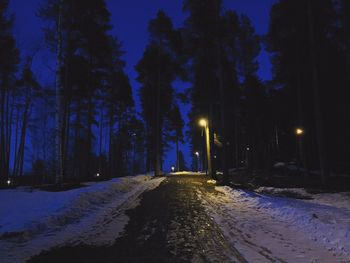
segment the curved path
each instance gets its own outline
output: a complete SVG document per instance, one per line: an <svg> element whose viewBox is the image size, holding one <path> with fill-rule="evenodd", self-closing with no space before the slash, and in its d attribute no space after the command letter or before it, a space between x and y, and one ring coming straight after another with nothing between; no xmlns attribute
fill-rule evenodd
<svg viewBox="0 0 350 263"><path fill-rule="evenodd" d="M169 176L157 189L144 193L139 206L126 212L130 219L123 236L117 239L112 247L92 247L80 246L59 248L42 254L34 258L30 262L131 262L246 262L241 256L227 241L219 228L207 214L197 193L215 192L214 186L207 182L207 178L202 175L192 174L194 175L177 175Z"/></svg>

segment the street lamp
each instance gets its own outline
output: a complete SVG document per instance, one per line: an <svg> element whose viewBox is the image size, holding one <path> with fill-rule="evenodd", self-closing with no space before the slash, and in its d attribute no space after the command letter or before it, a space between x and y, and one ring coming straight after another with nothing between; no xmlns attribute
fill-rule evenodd
<svg viewBox="0 0 350 263"><path fill-rule="evenodd" d="M205 119L200 119L199 124L200 126L205 127L207 126L207 120Z"/></svg>
<svg viewBox="0 0 350 263"><path fill-rule="evenodd" d="M295 134L297 138L297 145L299 149L299 154L300 158L298 164L298 168L300 167L300 163L302 162L304 170L305 171L303 171L306 178L308 176L307 165L306 157L304 151L303 139L305 132L305 131L303 128L299 127L295 129Z"/></svg>
<svg viewBox="0 0 350 263"><path fill-rule="evenodd" d="M297 136L302 136L304 134L304 130L301 128L296 128L295 132Z"/></svg>
<svg viewBox="0 0 350 263"><path fill-rule="evenodd" d="M204 128L205 128L206 142L207 161L208 163L208 172L209 176L212 176L212 167L211 158L210 141L210 132L208 122L206 119L203 118L199 120L199 125Z"/></svg>
<svg viewBox="0 0 350 263"><path fill-rule="evenodd" d="M175 167L173 165L171 168L172 173L173 172L175 171Z"/></svg>
<svg viewBox="0 0 350 263"><path fill-rule="evenodd" d="M199 173L200 170L200 155L198 151L196 152L195 153L196 157L197 155L197 169Z"/></svg>

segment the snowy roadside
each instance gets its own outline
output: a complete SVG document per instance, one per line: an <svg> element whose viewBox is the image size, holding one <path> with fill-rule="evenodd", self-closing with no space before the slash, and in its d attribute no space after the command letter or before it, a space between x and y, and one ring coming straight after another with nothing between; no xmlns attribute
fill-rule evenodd
<svg viewBox="0 0 350 263"><path fill-rule="evenodd" d="M120 178L98 183L87 183L85 187L63 192L47 192L36 190L31 192L24 188L20 189L0 191L0 243L0 254L1 262L23 262L27 259L43 251L57 246L82 244L99 246L104 245L111 245L116 238L120 235L128 221L124 211L138 204L138 197L144 192L156 188L166 178L153 178L147 175L140 176Z"/></svg>
<svg viewBox="0 0 350 263"><path fill-rule="evenodd" d="M216 187L217 192L211 195L198 194L212 219L221 227L224 233L238 251L244 255L249 262L350 262L350 197L348 193L338 194L323 194L311 195L315 200L300 200L264 195L247 191L233 189L229 187Z"/></svg>

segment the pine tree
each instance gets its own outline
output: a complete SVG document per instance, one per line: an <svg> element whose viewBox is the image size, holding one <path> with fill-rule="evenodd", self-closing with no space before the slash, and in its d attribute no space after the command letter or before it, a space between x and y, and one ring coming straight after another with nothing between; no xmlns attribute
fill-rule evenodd
<svg viewBox="0 0 350 263"><path fill-rule="evenodd" d="M185 0L183 4L184 10L188 13L188 17L185 22L185 26L184 31L186 47L186 53L190 62L191 80L192 86L191 95L192 109L190 115L192 142L192 146L193 150L199 148L201 137L200 138L201 130L198 126L198 120L204 117L208 119L210 129L212 130L210 138L211 149L213 149L214 141L214 132L217 127L216 120L220 120L220 115L214 111L214 105L218 104L220 100L220 91L222 97L222 89L218 87L218 81L217 77L222 74L218 70L218 58L221 57L218 53L218 44L219 40L218 19L220 17L222 0L208 0L204 1L196 0ZM210 175L215 177L215 166L212 171L209 171ZM212 152L209 156L213 157Z"/></svg>
<svg viewBox="0 0 350 263"><path fill-rule="evenodd" d="M335 61L338 54L332 43L333 27L336 21L335 11L333 1L326 0L316 1L311 0L305 1L297 1L283 0L274 5L271 12L271 22L268 37L269 49L274 53L273 62L276 82L283 85L290 94L290 99L285 102L297 110L290 112L292 122L288 129L293 130L293 126L302 126L307 131L304 140L308 149L317 152L323 182L328 178L330 156L325 154L332 149L331 136L332 131L326 123L331 123L331 112L334 110L327 107L332 99L331 93L327 92L329 84L338 86L338 79L339 66ZM317 149L311 149L310 145L317 145Z"/></svg>
<svg viewBox="0 0 350 263"><path fill-rule="evenodd" d="M0 182L8 178L10 169L10 158L12 149L11 144L11 132L13 113L13 104L15 96L15 81L17 68L19 61L19 54L14 37L12 36L13 16L9 15L7 10L8 8L8 0L0 0Z"/></svg>
<svg viewBox="0 0 350 263"><path fill-rule="evenodd" d="M164 148L164 144L162 132L164 128L164 123L170 112L173 104L173 90L172 83L177 77L177 62L175 58L175 53L172 44L173 27L170 18L165 15L163 11L159 11L157 15L156 19L150 21L149 25L150 37L150 42L146 48L142 58L136 66L138 73L138 80L142 85L140 93L143 119L146 121L148 156L148 161L147 168L151 167L150 163L152 159L150 156L154 156L153 165L155 176L159 176L161 172L162 160L162 156Z"/></svg>
<svg viewBox="0 0 350 263"><path fill-rule="evenodd" d="M176 152L176 170L180 172L180 155L179 144L184 142L183 127L184 129L184 122L182 118L181 113L178 106L174 105L170 113L169 119L170 123L170 130L172 130L171 139L175 142Z"/></svg>

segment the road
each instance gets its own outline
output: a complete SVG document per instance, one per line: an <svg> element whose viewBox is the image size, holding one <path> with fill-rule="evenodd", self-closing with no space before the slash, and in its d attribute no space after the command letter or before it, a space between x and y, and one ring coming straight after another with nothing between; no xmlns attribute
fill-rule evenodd
<svg viewBox="0 0 350 263"><path fill-rule="evenodd" d="M123 236L117 239L114 245L110 247L89 247L83 246L58 248L33 258L30 262L147 262L246 262L243 258L227 241L219 228L207 214L198 196L198 192L215 194L214 185L207 182L208 178L202 175L192 174L194 175L177 175L169 176L159 187L152 191L144 193L140 203L137 207L127 211L127 215L130 219Z"/></svg>
<svg viewBox="0 0 350 263"><path fill-rule="evenodd" d="M253 193L242 193L233 200L215 188L214 184L203 175L196 174L170 175L156 189L143 193L138 204L126 211L129 221L122 235L110 247L89 247L85 245L76 245L72 247L60 247L33 258L29 262L80 262L84 263L97 262L199 262L282 262L315 263L328 262L350 262L346 259L337 258L333 252L324 248L320 243L310 239L308 234L292 226L286 221L271 214L269 210L249 205L246 201L254 197ZM259 202L258 198L253 202Z"/></svg>

